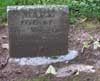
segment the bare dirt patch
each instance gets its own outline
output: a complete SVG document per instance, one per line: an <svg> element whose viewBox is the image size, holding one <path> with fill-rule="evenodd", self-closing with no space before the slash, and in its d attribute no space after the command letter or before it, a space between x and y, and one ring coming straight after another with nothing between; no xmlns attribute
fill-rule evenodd
<svg viewBox="0 0 100 81"><path fill-rule="evenodd" d="M96 49L98 50L93 50L90 48L85 50L83 55L81 52L82 46L82 45L84 41L88 40L90 36L93 36L95 38L99 38L100 40L100 23L98 22L99 23L95 22L91 22L93 23L95 27L87 27L91 25L87 25L88 22L84 22L86 23L76 23L75 25L71 25L69 34L69 49L79 50L77 51L79 51L79 55L78 57L67 64L65 62L53 64L56 68L60 68L68 65L76 63L87 64L95 66L96 70L97 69L96 73L92 74L82 73L84 74L79 73L81 74L77 77L72 77L74 76L63 78L56 78L54 77L50 80L53 81L64 81L62 80L69 81L74 81L74 78L76 79L75 80L80 81L84 79L84 81L99 81L99 79L94 80L92 79L92 80L90 79L94 77L97 76L96 78L100 78L100 69L99 71L100 67L100 48ZM39 76L44 75L45 72L48 66L49 65L35 66L20 66L16 64L10 63L8 62L9 54L8 49L2 47L2 44L7 44L8 42L8 36L7 27L0 26L0 81L16 81L21 78L25 78L29 79L34 78ZM79 80L78 77L81 77ZM25 81L23 80L25 79L21 80L21 81Z"/></svg>

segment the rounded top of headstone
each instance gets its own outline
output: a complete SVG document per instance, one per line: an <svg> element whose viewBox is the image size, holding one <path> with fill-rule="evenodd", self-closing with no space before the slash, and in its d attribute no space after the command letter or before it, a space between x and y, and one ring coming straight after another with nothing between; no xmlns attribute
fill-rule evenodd
<svg viewBox="0 0 100 81"><path fill-rule="evenodd" d="M31 6L33 5L29 5L25 6L27 5L24 5L20 6L7 6L7 12L13 10L21 10L26 9L24 10L31 9L36 9L38 8L42 9L40 8L49 9L47 8L52 9L57 9L55 10L59 9L63 10L67 12L69 11L68 8L68 6L66 5L37 5Z"/></svg>

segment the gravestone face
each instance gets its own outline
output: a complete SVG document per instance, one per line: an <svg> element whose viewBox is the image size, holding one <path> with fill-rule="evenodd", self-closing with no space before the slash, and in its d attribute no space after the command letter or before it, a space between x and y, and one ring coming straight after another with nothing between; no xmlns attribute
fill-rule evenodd
<svg viewBox="0 0 100 81"><path fill-rule="evenodd" d="M63 6L57 5L59 6L55 6L51 5L53 6L8 6L7 10L8 12L8 24L9 38L10 52L10 56L13 57L28 57L45 56L55 56L62 55L67 53L68 46L67 41L68 43L68 8L67 6Z"/></svg>

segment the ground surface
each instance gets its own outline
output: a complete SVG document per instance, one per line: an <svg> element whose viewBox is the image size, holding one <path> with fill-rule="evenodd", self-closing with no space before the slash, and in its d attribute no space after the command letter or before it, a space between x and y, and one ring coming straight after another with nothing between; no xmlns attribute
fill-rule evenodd
<svg viewBox="0 0 100 81"><path fill-rule="evenodd" d="M90 36L92 36L96 38L99 38L100 40L100 24L99 22L91 21L91 23L90 24L90 20L89 22L79 23L78 21L75 25L71 25L69 34L69 49L71 49L78 50L79 52L79 56L78 57L67 64L65 62L53 64L56 68L64 67L65 66L76 63L78 64L82 63L80 64L86 64L95 66L96 72L94 73L81 73L77 76L73 76L62 78L57 78L53 76L53 78L51 75L51 81L100 81L100 48L96 49L98 50L93 50L90 48L85 50L83 54L81 53L80 53L81 51L83 42L89 39ZM20 66L16 64L14 64L8 63L7 65L7 60L9 56L8 50L2 47L2 44L4 44L8 43L8 38L7 27L0 26L0 81L25 81L25 77L26 79L37 78L35 77L42 76L42 80L41 78L41 77L40 78L40 80L39 79L34 80L37 81L43 80L41 81L50 81L45 79L44 80L43 76L46 70L48 66L49 65L35 66ZM49 76L48 78L50 78ZM29 80L26 80L27 81Z"/></svg>

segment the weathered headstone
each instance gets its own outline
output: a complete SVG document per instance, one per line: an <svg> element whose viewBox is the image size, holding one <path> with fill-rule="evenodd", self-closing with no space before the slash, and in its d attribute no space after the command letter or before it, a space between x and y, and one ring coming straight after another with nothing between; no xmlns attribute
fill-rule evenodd
<svg viewBox="0 0 100 81"><path fill-rule="evenodd" d="M55 6L53 5L51 6L9 6L7 7L8 15L8 24L9 38L10 52L10 56L13 57L28 57L45 56L56 56L66 54L68 50L68 26L68 7L64 5L59 5Z"/></svg>

